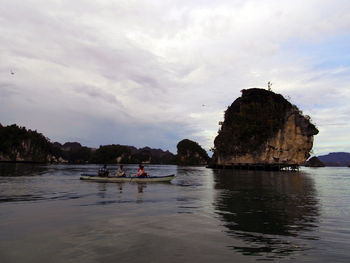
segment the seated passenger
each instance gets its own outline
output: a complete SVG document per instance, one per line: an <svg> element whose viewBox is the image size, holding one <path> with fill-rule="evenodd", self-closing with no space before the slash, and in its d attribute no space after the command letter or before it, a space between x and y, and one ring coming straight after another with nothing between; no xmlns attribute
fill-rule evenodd
<svg viewBox="0 0 350 263"><path fill-rule="evenodd" d="M108 171L107 166L108 165L104 164L103 168L99 169L98 176L103 177L108 177L109 173L109 169Z"/></svg>
<svg viewBox="0 0 350 263"><path fill-rule="evenodd" d="M119 167L117 173L117 177L126 177L126 175L123 169L123 165L119 165L121 166Z"/></svg>
<svg viewBox="0 0 350 263"><path fill-rule="evenodd" d="M139 165L139 168L136 176L139 177L147 177L147 174L144 170L144 166L143 165Z"/></svg>

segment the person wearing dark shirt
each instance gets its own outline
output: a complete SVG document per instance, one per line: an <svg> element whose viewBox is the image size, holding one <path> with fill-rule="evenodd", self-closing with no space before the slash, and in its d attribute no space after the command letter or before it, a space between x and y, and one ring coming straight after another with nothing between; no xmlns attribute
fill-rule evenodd
<svg viewBox="0 0 350 263"><path fill-rule="evenodd" d="M106 164L102 167L104 168L99 169L98 176L103 177L107 177L109 174L109 169L108 171L107 166Z"/></svg>

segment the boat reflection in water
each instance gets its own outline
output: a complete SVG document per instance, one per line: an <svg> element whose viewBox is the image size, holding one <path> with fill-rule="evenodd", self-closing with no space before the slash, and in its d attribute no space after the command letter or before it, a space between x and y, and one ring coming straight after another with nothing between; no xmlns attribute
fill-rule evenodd
<svg viewBox="0 0 350 263"><path fill-rule="evenodd" d="M298 252L310 249L310 241L317 239L316 232L319 209L313 179L302 173L248 171L234 170L214 170L214 184L216 195L214 199L214 208L226 229L227 234L239 240L239 244L229 246L245 255L260 256L268 258L279 258L293 255Z"/></svg>

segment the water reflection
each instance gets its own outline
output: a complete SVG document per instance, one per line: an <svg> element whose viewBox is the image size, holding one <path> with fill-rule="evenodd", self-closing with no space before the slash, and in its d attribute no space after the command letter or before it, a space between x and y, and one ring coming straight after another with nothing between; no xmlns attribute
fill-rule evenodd
<svg viewBox="0 0 350 263"><path fill-rule="evenodd" d="M319 214L318 202L316 196L316 192L313 180L305 175L300 173L257 172L251 171L223 170L215 170L214 175L216 194L214 205L217 214L219 215L227 229L227 234L238 238L246 244L242 246L233 245L232 248L245 254L259 256L263 255L271 258L285 256L289 255L296 251L300 251L308 249L304 242L296 243L298 239L318 239L314 231L317 226L317 221Z"/></svg>
<svg viewBox="0 0 350 263"><path fill-rule="evenodd" d="M181 195L176 196L177 208L177 214L194 214L198 213L201 209L205 209L207 205L211 206L212 202L213 188L213 173L212 169L208 169L204 167L198 166L178 166L176 172L177 178L171 182L176 185L181 187Z"/></svg>
<svg viewBox="0 0 350 263"><path fill-rule="evenodd" d="M107 187L106 183L100 183L96 184L98 185L98 190L97 194L100 198L105 199L106 197L107 192L106 194Z"/></svg>
<svg viewBox="0 0 350 263"><path fill-rule="evenodd" d="M142 203L143 201L143 192L145 187L146 189L147 185L146 183L137 183L138 194L137 195L136 199L136 203Z"/></svg>
<svg viewBox="0 0 350 263"><path fill-rule="evenodd" d="M46 166L42 165L35 164L17 163L0 163L0 203L5 202L33 201L41 200L45 198L41 190L37 186L33 189L29 189L26 184L32 180L33 180L33 176L45 174L48 170ZM56 196L50 196L51 199Z"/></svg>
<svg viewBox="0 0 350 263"><path fill-rule="evenodd" d="M116 184L118 189L119 189L119 193L122 193L123 191L123 183L118 183Z"/></svg>
<svg viewBox="0 0 350 263"><path fill-rule="evenodd" d="M138 193L143 193L144 188L148 187L147 186L147 184L145 183L137 183Z"/></svg>
<svg viewBox="0 0 350 263"><path fill-rule="evenodd" d="M43 173L47 172L48 168L48 167L44 165L25 163L0 163L0 177L8 177L27 176L42 175Z"/></svg>
<svg viewBox="0 0 350 263"><path fill-rule="evenodd" d="M144 196L144 192L147 187L147 182L128 183L130 182L123 182L121 183L96 183L96 190L97 190L95 194L98 198L95 204L100 205L105 205L117 203L131 202L130 199L130 194L136 192L136 197L133 202L142 203ZM127 191L123 193L123 188L127 188ZM91 182L82 182L90 185L91 185ZM93 204L88 204L91 205Z"/></svg>

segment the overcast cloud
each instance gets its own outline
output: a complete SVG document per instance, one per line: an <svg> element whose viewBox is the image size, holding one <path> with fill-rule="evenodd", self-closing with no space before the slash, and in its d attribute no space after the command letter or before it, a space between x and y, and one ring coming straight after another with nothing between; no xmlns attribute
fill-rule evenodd
<svg viewBox="0 0 350 263"><path fill-rule="evenodd" d="M314 154L323 154L332 151L350 151L349 119L350 113L350 1L335 0L281 1L263 0L195 1L106 1L0 0L0 122L4 125L15 123L39 131L55 142L78 141L85 145L95 147L105 144L126 144L138 147L148 146L176 152L176 143L185 138L195 140L208 150L212 145L225 109L240 95L240 89L256 87L266 88L268 80L273 83L272 89L288 98L306 114L310 115L321 132L315 137Z"/></svg>

